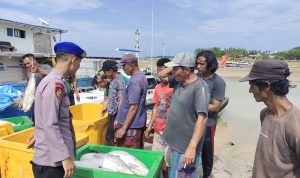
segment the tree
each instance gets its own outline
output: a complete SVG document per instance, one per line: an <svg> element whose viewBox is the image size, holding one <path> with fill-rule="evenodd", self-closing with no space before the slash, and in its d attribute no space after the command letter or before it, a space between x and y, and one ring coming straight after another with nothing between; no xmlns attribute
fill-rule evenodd
<svg viewBox="0 0 300 178"><path fill-rule="evenodd" d="M213 47L211 48L199 48L195 49L195 53L196 55L200 52L204 50L208 50L213 52L217 58L219 58L225 54L224 51L223 51L218 47Z"/></svg>
<svg viewBox="0 0 300 178"><path fill-rule="evenodd" d="M210 50L215 54L217 58L219 58L225 54L224 51L217 47L214 47L209 49Z"/></svg>
<svg viewBox="0 0 300 178"><path fill-rule="evenodd" d="M296 47L292 49L287 52L287 58L290 60L300 60L300 47Z"/></svg>
<svg viewBox="0 0 300 178"><path fill-rule="evenodd" d="M245 49L239 48L227 48L229 49L225 49L224 52L225 54L231 57L233 57L233 60L237 60L235 59L243 57L247 54L247 51Z"/></svg>
<svg viewBox="0 0 300 178"><path fill-rule="evenodd" d="M260 53L260 54L263 60L264 59L269 59L270 57L269 58L270 54L270 51L264 51Z"/></svg>
<svg viewBox="0 0 300 178"><path fill-rule="evenodd" d="M197 55L200 51L205 50L209 50L213 52L216 56L218 58L226 54L228 56L233 58L233 60L236 60L245 56L252 55L260 55L260 57L258 58L264 59L268 59L271 53L270 51L266 51L252 50L247 51L246 49L240 48L233 48L233 47L222 50L221 48L217 47L213 47L211 48L199 48L195 49L195 54ZM300 60L300 45L299 47L295 47L287 51L278 52L275 54L274 55L275 59L286 60Z"/></svg>
<svg viewBox="0 0 300 178"><path fill-rule="evenodd" d="M274 55L275 57L275 59L283 60L287 59L287 57L286 52L278 52Z"/></svg>
<svg viewBox="0 0 300 178"><path fill-rule="evenodd" d="M248 55L256 55L262 53L258 50L249 50L247 54Z"/></svg>
<svg viewBox="0 0 300 178"><path fill-rule="evenodd" d="M207 50L204 48L196 48L195 51L195 55L196 57L198 53L204 50Z"/></svg>
<svg viewBox="0 0 300 178"><path fill-rule="evenodd" d="M294 48L293 48L287 51L283 52L279 52L275 54L275 58L277 59L284 60L300 60L300 47L296 47Z"/></svg>

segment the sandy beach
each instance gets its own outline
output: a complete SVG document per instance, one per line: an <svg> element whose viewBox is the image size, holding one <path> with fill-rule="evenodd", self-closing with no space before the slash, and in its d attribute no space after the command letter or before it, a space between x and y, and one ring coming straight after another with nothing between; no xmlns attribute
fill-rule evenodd
<svg viewBox="0 0 300 178"><path fill-rule="evenodd" d="M249 73L250 69L251 71L251 66L242 68L236 67L220 67L217 72L220 76L224 77L235 78L237 79L242 77ZM289 80L299 82L300 80L300 61L297 61L293 62L287 62L289 66L291 73ZM139 61L139 64L142 69L144 69L149 66L151 66L151 61L147 60L143 60L145 61ZM156 61L152 61L152 66L156 66ZM157 68L153 69L156 70L156 69Z"/></svg>
<svg viewBox="0 0 300 178"><path fill-rule="evenodd" d="M252 176L252 170L255 153L256 146L256 142L255 142L258 138L258 131L256 136L252 136L251 141L245 140L240 140L248 136L241 137L241 134L246 134L244 131L236 132L236 129L231 125L223 122L222 118L219 121L216 131L215 140L215 161L213 171L211 177L216 178L248 178ZM239 68L228 67L224 68L219 68L217 73L224 78L227 79L237 80L244 76L248 74L251 69L250 67L246 68ZM291 74L288 79L292 82L292 84L300 82L300 71L299 62L297 63L289 63ZM260 129L259 121L257 121L256 129ZM231 112L226 110L223 112Z"/></svg>
<svg viewBox="0 0 300 178"><path fill-rule="evenodd" d="M240 68L230 67L219 68L217 73L225 79L227 83L226 96L230 95L230 102L226 109L220 114L221 118L219 118L215 137L215 155L214 166L211 177L214 178L248 178L252 176L252 170L256 146L260 128L260 123L258 118L260 109L264 107L263 103L256 103L252 96L248 91L248 83L246 82L242 84L236 81L250 72L251 67ZM299 84L300 80L300 62L288 62L291 72L289 79L293 84ZM231 114L240 106L249 104L252 109L247 112L248 108L243 109L243 107L239 108L242 113L235 115ZM294 99L297 94L298 86L292 93L291 99L298 100L298 98ZM143 61L143 66L147 66L151 64ZM249 113L253 115L247 117L242 114L245 114L249 115ZM247 96L247 99L240 97L242 96ZM148 150L152 146L148 145ZM241 92L238 90L244 90ZM299 105L298 101L297 105Z"/></svg>
<svg viewBox="0 0 300 178"><path fill-rule="evenodd" d="M224 68L219 68L217 72L220 76L224 77L233 78L237 78L237 79L242 77L248 74L251 69L250 67L239 68L237 67L222 67ZM291 63L290 68L291 74L288 79L291 81L299 82L300 81L300 62L298 62L297 65L299 65L299 68L296 64L292 65ZM294 67L291 67L292 66Z"/></svg>
<svg viewBox="0 0 300 178"><path fill-rule="evenodd" d="M215 152L214 165L211 178L247 178L251 177L254 157L255 151L255 146L257 145L252 145L246 146L246 143L241 142L238 133L234 132L234 128L226 125L226 124L219 121L216 131L215 140Z"/></svg>

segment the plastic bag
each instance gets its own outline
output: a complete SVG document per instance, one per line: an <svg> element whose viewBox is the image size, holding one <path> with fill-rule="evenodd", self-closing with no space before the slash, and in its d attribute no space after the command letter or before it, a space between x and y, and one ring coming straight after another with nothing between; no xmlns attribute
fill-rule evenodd
<svg viewBox="0 0 300 178"><path fill-rule="evenodd" d="M29 81L25 90L23 101L22 108L23 111L25 112L29 111L34 101L35 97L36 86L35 75L34 73L31 73L29 80Z"/></svg>

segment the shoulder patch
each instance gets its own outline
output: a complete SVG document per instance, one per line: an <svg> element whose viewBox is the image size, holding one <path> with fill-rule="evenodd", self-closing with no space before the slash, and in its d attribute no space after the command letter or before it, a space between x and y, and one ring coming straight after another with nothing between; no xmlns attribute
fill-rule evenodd
<svg viewBox="0 0 300 178"><path fill-rule="evenodd" d="M55 93L58 98L60 98L62 95L64 91L64 87L62 83L55 82Z"/></svg>

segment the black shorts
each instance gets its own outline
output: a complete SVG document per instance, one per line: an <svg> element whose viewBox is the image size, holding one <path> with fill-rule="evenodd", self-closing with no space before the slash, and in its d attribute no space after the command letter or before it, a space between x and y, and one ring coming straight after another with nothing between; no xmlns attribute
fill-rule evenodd
<svg viewBox="0 0 300 178"><path fill-rule="evenodd" d="M47 166L43 166L36 164L35 163L31 161L30 163L32 164L32 169L34 177L35 178L63 178L65 173L63 167L64 166L53 167Z"/></svg>
<svg viewBox="0 0 300 178"><path fill-rule="evenodd" d="M115 136L114 122L116 118L117 114L110 115L109 113L108 118L108 126L106 135L106 139L107 145L113 146L114 144L114 134Z"/></svg>

